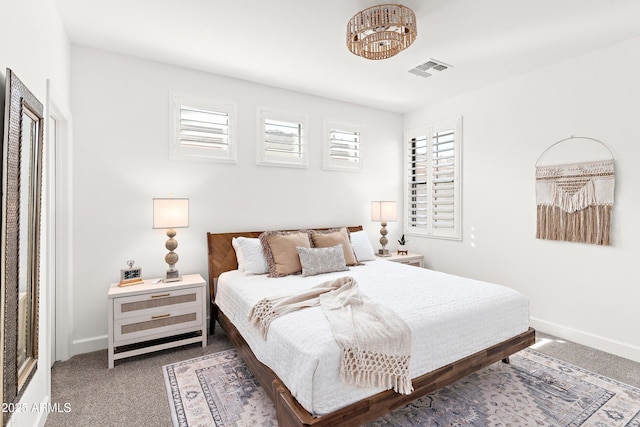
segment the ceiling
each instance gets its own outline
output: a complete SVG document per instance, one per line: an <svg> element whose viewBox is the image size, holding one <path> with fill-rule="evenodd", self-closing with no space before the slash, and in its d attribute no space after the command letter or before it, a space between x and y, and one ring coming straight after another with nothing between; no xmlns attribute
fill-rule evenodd
<svg viewBox="0 0 640 427"><path fill-rule="evenodd" d="M415 11L418 24L418 38L408 49L389 59L377 61L366 60L350 53L346 47L345 33L348 20L359 10L382 2L366 0L54 0L72 43L190 68L401 113L412 111L424 105L531 71L630 38L640 35L640 0L407 0L402 3ZM451 68L427 78L415 76L407 71L431 58L449 64Z"/></svg>

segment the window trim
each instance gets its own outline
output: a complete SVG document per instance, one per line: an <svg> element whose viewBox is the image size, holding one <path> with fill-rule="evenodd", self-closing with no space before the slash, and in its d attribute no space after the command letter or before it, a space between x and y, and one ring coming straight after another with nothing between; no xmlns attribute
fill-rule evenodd
<svg viewBox="0 0 640 427"><path fill-rule="evenodd" d="M404 194L403 201L405 210L404 219L404 234L409 235L460 241L462 240L462 144L463 137L462 132L462 116L440 121L434 123L405 130L403 146L405 150L404 161ZM440 229L434 228L432 223L433 205L432 201L433 191L431 186L427 187L428 200L427 223L426 227L416 227L410 225L411 198L410 179L411 166L410 162L409 143L412 139L423 135L427 135L427 179L430 180L433 175L433 167L431 163L434 134L449 129L453 129L454 135L454 222L453 227L449 229Z"/></svg>
<svg viewBox="0 0 640 427"><path fill-rule="evenodd" d="M237 148L235 134L235 127L237 122L236 115L236 104L224 100L174 92L170 92L170 126L169 149L169 156L171 160L196 160L237 164L236 154ZM225 150L217 150L206 147L201 147L185 146L180 142L181 138L181 113L183 106L185 106L196 109L200 109L214 113L226 113L228 118L228 148Z"/></svg>
<svg viewBox="0 0 640 427"><path fill-rule="evenodd" d="M363 169L363 158L362 139L364 131L364 126L360 124L350 123L338 120L327 118L325 118L323 122L323 169L333 171L344 171L361 172ZM358 151L358 161L353 163L336 161L331 158L331 134L332 128L336 128L341 131L355 133L359 134L358 142L359 146Z"/></svg>
<svg viewBox="0 0 640 427"><path fill-rule="evenodd" d="M308 168L308 152L309 148L308 139L308 119L307 115L302 114L276 110L259 107L257 113L256 164L262 166L286 167L297 168ZM265 128L267 120L297 123L300 127L300 154L297 158L289 155L270 152L266 151Z"/></svg>

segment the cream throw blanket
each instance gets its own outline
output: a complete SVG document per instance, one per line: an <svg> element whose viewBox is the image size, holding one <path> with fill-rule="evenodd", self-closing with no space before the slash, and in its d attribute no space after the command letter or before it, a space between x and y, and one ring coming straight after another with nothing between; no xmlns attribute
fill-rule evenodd
<svg viewBox="0 0 640 427"><path fill-rule="evenodd" d="M258 328L265 340L271 322L278 317L301 309L320 305L330 324L334 337L342 352L341 365L341 381L364 387L392 388L396 393L409 394L413 391L409 370L411 347L411 332L405 322L394 312L385 306L371 302L366 296L359 291L356 281L351 277L342 277L335 280L322 283L299 294L260 300L252 309L249 318L252 325Z"/></svg>

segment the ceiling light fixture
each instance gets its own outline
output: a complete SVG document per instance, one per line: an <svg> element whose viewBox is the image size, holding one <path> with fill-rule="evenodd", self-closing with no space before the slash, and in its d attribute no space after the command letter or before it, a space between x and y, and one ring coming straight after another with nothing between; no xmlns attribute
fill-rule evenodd
<svg viewBox="0 0 640 427"><path fill-rule="evenodd" d="M416 18L414 12L408 7L397 4L384 4L365 9L354 15L347 24L347 46L353 54L372 60L387 59L397 54L411 45L417 36Z"/></svg>

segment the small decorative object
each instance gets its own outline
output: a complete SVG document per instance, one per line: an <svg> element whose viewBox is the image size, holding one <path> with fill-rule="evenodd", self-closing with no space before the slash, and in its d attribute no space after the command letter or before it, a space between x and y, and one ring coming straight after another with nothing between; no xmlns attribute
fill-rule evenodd
<svg viewBox="0 0 640 427"><path fill-rule="evenodd" d="M399 4L383 4L364 9L353 16L347 26L347 46L352 53L367 59L374 60L387 59L397 54L411 45L417 36L417 27L415 13L409 8Z"/></svg>
<svg viewBox="0 0 640 427"><path fill-rule="evenodd" d="M408 253L408 251L405 246L406 244L404 233L398 241L399 245L397 249L398 256L399 255L407 255Z"/></svg>
<svg viewBox="0 0 640 427"><path fill-rule="evenodd" d="M181 277L175 266L179 258L174 251L178 245L175 238L176 232L173 228L185 228L189 226L189 199L183 198L153 198L153 228L164 228L168 229L166 234L169 238L166 242L165 246L169 252L165 257L165 261L169 265L164 282L169 282L180 281Z"/></svg>
<svg viewBox="0 0 640 427"><path fill-rule="evenodd" d="M388 240L385 236L389 233L386 228L387 222L393 222L397 220L397 202L393 201L372 201L371 203L372 221L380 221L382 227L380 230L381 237L379 241L382 247L378 251L378 256L390 256L389 251L386 247Z"/></svg>
<svg viewBox="0 0 640 427"><path fill-rule="evenodd" d="M141 276L141 267L133 267L135 260L128 260L127 262L128 268L124 269L121 269L121 279L118 285L120 287L132 285L139 284L144 282Z"/></svg>

